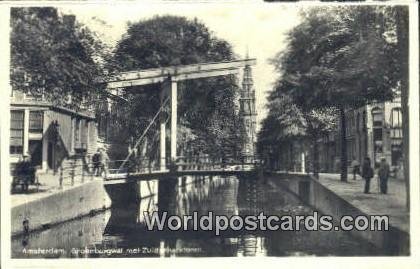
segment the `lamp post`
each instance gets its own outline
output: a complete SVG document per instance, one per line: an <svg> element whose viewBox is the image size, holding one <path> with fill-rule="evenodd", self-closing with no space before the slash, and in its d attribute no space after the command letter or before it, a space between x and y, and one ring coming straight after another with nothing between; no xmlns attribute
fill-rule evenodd
<svg viewBox="0 0 420 269"><path fill-rule="evenodd" d="M59 128L60 126L56 119L55 121L52 122L52 127L53 135L52 133L53 141L52 159L54 174L55 175L57 171L56 154L56 148L59 143Z"/></svg>

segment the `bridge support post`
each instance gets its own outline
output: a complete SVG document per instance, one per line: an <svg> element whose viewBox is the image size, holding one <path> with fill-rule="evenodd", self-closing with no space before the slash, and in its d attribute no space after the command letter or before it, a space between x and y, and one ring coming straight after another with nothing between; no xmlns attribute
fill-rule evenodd
<svg viewBox="0 0 420 269"><path fill-rule="evenodd" d="M160 127L160 151L159 160L160 170L165 170L166 168L166 126L165 113L161 113L159 117ZM163 105L167 95L167 88L165 84L163 84L161 89L160 96L161 106ZM165 109L162 110L165 111Z"/></svg>
<svg viewBox="0 0 420 269"><path fill-rule="evenodd" d="M301 171L302 173L306 173L306 167L305 158L305 154L303 151L301 154Z"/></svg>
<svg viewBox="0 0 420 269"><path fill-rule="evenodd" d="M170 147L171 145L170 152L170 156L172 161L176 161L177 154L176 150L177 150L177 103L177 81L171 79L170 84L171 82L171 90L170 94L171 106L171 128Z"/></svg>

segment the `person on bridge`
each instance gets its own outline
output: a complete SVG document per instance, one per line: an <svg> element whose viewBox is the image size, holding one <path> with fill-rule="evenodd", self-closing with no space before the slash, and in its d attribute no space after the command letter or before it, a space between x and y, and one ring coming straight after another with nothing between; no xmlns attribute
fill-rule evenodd
<svg viewBox="0 0 420 269"><path fill-rule="evenodd" d="M374 176L374 172L372 167L371 166L371 162L369 157L366 157L363 164L362 169L362 178L365 180L364 193L368 194L369 193L370 185L371 178Z"/></svg>
<svg viewBox="0 0 420 269"><path fill-rule="evenodd" d="M101 148L99 152L100 156L100 162L101 176L103 172L104 174L105 172L105 176L107 175L109 159L109 157L105 150L106 149Z"/></svg>
<svg viewBox="0 0 420 269"><path fill-rule="evenodd" d="M96 176L100 176L101 174L101 165L100 167L101 162L100 157L101 159L100 153L100 149L97 149L97 151L92 157L93 169L92 173Z"/></svg>
<svg viewBox="0 0 420 269"><path fill-rule="evenodd" d="M390 167L385 158L382 158L378 172L378 176L380 180L380 189L382 194L387 194L387 184L390 173Z"/></svg>

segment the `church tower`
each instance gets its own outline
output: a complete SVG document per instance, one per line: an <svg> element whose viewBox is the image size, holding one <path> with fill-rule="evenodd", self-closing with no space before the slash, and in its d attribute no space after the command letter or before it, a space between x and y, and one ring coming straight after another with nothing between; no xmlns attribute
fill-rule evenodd
<svg viewBox="0 0 420 269"><path fill-rule="evenodd" d="M252 71L251 66L247 65L244 68L242 86L240 97L240 115L244 127L243 134L244 140L244 144L242 150L242 156L254 156L256 153L256 120L255 97L255 90L253 84Z"/></svg>

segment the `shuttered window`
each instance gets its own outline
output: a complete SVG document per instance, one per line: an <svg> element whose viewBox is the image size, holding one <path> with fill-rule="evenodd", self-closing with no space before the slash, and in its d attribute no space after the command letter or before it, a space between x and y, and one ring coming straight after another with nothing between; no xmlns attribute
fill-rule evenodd
<svg viewBox="0 0 420 269"><path fill-rule="evenodd" d="M43 111L30 111L29 116L29 131L32 132L42 132L43 128Z"/></svg>
<svg viewBox="0 0 420 269"><path fill-rule="evenodd" d="M22 110L12 110L11 113L10 135L10 154L22 154L23 152L23 136L24 130L24 111Z"/></svg>

